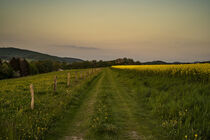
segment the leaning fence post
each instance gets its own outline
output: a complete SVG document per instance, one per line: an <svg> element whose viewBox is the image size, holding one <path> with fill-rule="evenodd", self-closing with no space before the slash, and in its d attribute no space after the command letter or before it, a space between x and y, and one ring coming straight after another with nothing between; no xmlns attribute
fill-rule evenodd
<svg viewBox="0 0 210 140"><path fill-rule="evenodd" d="M30 88L31 98L31 108L33 111L34 107L34 93L33 84L30 84Z"/></svg>
<svg viewBox="0 0 210 140"><path fill-rule="evenodd" d="M56 92L57 82L57 76L55 76L54 81L54 92Z"/></svg>
<svg viewBox="0 0 210 140"><path fill-rule="evenodd" d="M70 73L68 73L67 80L67 86L71 85L70 84Z"/></svg>

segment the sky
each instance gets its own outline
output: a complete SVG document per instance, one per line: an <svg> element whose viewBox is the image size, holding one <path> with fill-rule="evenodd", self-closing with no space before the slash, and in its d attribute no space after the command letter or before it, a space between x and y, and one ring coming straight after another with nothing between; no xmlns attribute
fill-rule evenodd
<svg viewBox="0 0 210 140"><path fill-rule="evenodd" d="M177 61L189 62L210 60L210 0L0 0L0 47L14 47L36 51L58 56L73 57L80 58L86 60L110 60L122 57L127 57L144 62L145 61L161 60L170 62Z"/></svg>

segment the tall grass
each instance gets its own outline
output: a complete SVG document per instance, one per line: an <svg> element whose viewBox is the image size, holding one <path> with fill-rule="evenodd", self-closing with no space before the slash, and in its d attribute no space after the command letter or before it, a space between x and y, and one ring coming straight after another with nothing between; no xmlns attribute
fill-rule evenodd
<svg viewBox="0 0 210 140"><path fill-rule="evenodd" d="M179 76L168 76L167 71L165 75L164 71L158 72L150 72L153 70L151 69L147 71L145 69L141 71L142 70L122 69L124 70L114 69L114 71L118 73L120 77L124 77L124 80L131 84L136 91L139 96L139 98L143 98L145 102L144 103L149 109L150 107L150 112L163 123L160 124L167 133L169 138L172 139L210 139L210 93L209 95L210 87L210 82L204 78L204 79L193 80L189 80ZM209 73L206 74L209 75Z"/></svg>

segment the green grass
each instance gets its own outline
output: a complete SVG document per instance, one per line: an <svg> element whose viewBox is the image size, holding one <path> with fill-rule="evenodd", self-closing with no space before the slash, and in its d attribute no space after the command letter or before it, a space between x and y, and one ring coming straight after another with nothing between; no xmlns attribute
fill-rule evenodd
<svg viewBox="0 0 210 140"><path fill-rule="evenodd" d="M113 103L112 103L113 91L112 85L110 85L110 80L108 70L106 69L104 73L104 76L100 86L100 90L98 94L96 104L95 102L94 112L92 116L90 124L91 130L95 137L95 139L117 139L118 127L115 122L113 116L113 112L111 107Z"/></svg>
<svg viewBox="0 0 210 140"><path fill-rule="evenodd" d="M138 94L133 92L133 88L131 87L128 88L121 83L117 77L118 73L114 73L109 69L104 69L98 81L89 87L93 89L88 90L87 95L88 97L82 101L81 106L75 112L75 117L70 120L68 131L63 137L63 139L68 138L80 138L94 140L105 140L138 139L151 139L166 138L160 134L161 130L159 125L159 120L150 116L151 115L146 108L139 108L139 103L136 99L137 95ZM93 99L95 101L89 101Z"/></svg>
<svg viewBox="0 0 210 140"><path fill-rule="evenodd" d="M119 70L113 69L113 70L117 76L115 79L117 79L129 89L132 89L138 96L137 102L139 102L139 108L143 105L145 106L145 110L152 113L152 115L161 121L161 125L163 129L163 133L165 131L167 135L165 136L171 139L185 139L186 136L188 140L189 139L210 139L210 114L209 116L210 108L210 97L209 93L210 89L210 82L205 83L193 81L185 80L181 78L171 77L159 75L149 75L133 70ZM195 137L196 133L199 136Z"/></svg>
<svg viewBox="0 0 210 140"><path fill-rule="evenodd" d="M115 117L120 127L121 131L120 135L120 139L165 139L165 135L164 135L163 131L159 125L159 120L152 116L147 106L145 106L143 102L145 100L141 98L139 98L139 94L136 92L135 88L131 83L130 85L131 80L127 80L126 77L121 76L120 77L118 73L112 71L110 75L111 81L111 85L112 84L114 88L113 90L115 94L113 98L113 104L112 106L115 113Z"/></svg>
<svg viewBox="0 0 210 140"><path fill-rule="evenodd" d="M77 107L68 111L70 112L66 114L66 118L65 118L61 121L57 121L57 126L52 129L56 129L59 131L53 131L55 132L49 135L53 136L48 138L50 139L54 139L53 137L57 134L64 133L59 136L60 137L55 137L55 139L67 139L79 138L90 139L90 140L95 139L116 139L117 135L116 129L117 131L117 129L112 119L112 113L109 107L110 107L111 103L110 102L110 93L105 90L110 87L108 86L110 81L107 78L107 70L105 70L100 74L99 74L97 78L93 81L92 82L85 91L84 98L81 98L80 102L81 103L76 106ZM64 126L66 128L63 130ZM107 91L112 91L110 90L112 89L108 90Z"/></svg>
<svg viewBox="0 0 210 140"><path fill-rule="evenodd" d="M43 138L48 131L53 125L56 121L62 118L64 113L71 105L76 103L80 95L81 89L86 87L88 83L87 82L93 77L86 77L86 79L79 79L75 80L74 70L70 71L54 72L46 74L42 74L38 75L15 79L3 80L0 81L0 127L5 129L0 129L0 139L39 139ZM35 106L34 110L30 110L30 104L31 96L30 98L29 86L32 82L34 86L35 98ZM53 81L56 74L57 78L57 89L56 94L53 90ZM66 86L67 72L71 73L70 87ZM88 70L86 70L76 70L80 72Z"/></svg>
<svg viewBox="0 0 210 140"><path fill-rule="evenodd" d="M22 78L5 80L0 81L0 123L1 127L0 132L1 139L47 139L51 140L58 139L73 139L106 140L121 140L146 139L150 140L187 139L200 139L205 140L210 139L210 104L209 99L210 83L189 80L178 77L171 77L162 75L143 73L133 70L124 70L105 68L100 72L88 78L75 80L75 76L73 71L57 72ZM35 108L32 112L30 108L30 101L29 84L33 82L35 89ZM53 92L53 79L56 74L58 77L58 88L56 93ZM66 88L66 77L68 72L72 72L71 82L71 86Z"/></svg>
<svg viewBox="0 0 210 140"><path fill-rule="evenodd" d="M94 101L94 94L92 94L93 89L101 77L101 73L93 78L84 85L80 86L75 92L77 96L78 97L74 97L71 101L70 106L65 112L62 119L54 123L52 127L50 128L46 137L46 139L52 140L61 138L69 135L73 135L75 133L83 131L81 125L85 126L86 127L88 125L86 121L87 118L86 117L87 114L90 114L89 109L87 109L87 107L91 107L86 104L83 104L87 102L92 102L93 99ZM78 124L80 124L79 128L78 125ZM83 122L80 121L85 121Z"/></svg>

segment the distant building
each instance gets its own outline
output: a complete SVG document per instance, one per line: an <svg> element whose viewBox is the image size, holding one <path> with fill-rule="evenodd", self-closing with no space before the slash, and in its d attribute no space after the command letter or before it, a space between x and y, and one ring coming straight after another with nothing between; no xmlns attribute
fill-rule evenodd
<svg viewBox="0 0 210 140"><path fill-rule="evenodd" d="M63 71L63 69L58 69L58 71Z"/></svg>

